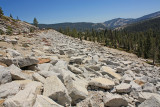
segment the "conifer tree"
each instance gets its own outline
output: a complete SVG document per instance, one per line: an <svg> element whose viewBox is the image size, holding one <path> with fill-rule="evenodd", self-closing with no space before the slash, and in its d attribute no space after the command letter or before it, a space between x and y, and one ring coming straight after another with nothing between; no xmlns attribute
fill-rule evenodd
<svg viewBox="0 0 160 107"><path fill-rule="evenodd" d="M2 8L0 6L0 19L4 14Z"/></svg>
<svg viewBox="0 0 160 107"><path fill-rule="evenodd" d="M33 23L34 26L38 27L38 22L36 18L34 18Z"/></svg>

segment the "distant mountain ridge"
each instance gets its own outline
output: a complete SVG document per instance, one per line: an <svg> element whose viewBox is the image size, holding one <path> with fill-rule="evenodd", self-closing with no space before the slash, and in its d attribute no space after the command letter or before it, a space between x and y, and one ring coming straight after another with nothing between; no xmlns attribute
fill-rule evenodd
<svg viewBox="0 0 160 107"><path fill-rule="evenodd" d="M74 28L78 30L96 29L106 29L104 28L114 29L120 27L125 26L129 24L132 24L138 22L147 20L160 17L160 11L153 13L143 16L139 18L134 19L130 18L118 18L106 21L103 23L96 23L82 22L72 23L68 22L70 23L66 23L50 24L39 24L39 28L52 28L57 30L61 28L64 29L69 27L70 29L74 29Z"/></svg>

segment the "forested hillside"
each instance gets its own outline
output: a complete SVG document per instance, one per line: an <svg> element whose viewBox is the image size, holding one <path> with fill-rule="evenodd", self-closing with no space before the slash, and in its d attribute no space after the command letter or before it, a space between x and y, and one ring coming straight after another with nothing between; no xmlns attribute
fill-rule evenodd
<svg viewBox="0 0 160 107"><path fill-rule="evenodd" d="M139 32L135 30L131 30L131 29L127 31L125 30L117 31L119 30L107 30L109 29L97 31L93 29L91 31L87 30L83 32L79 32L75 29L72 30L68 29L62 30L61 28L60 32L71 36L76 38L80 38L82 40L87 40L95 42L98 42L108 47L114 48L117 49L124 50L128 52L135 53L138 57L142 57L146 59L151 59L153 60L152 64L159 63L160 61L160 33L158 29L159 29L160 24L158 24L159 23L155 21L160 21L157 19L155 20L152 21L156 23L158 23L155 25L153 24L151 20L146 23L141 23L141 25L137 24L137 29L139 26L139 30L141 26L146 26L144 31L144 28L141 29L142 32ZM136 28L136 24L134 27ZM152 26L154 27L149 27ZM135 32L132 32L133 31Z"/></svg>
<svg viewBox="0 0 160 107"><path fill-rule="evenodd" d="M80 22L78 23L67 23L53 24L47 24L49 25L45 24L40 24L38 25L40 29L41 28L48 28L57 29L55 30L64 29L62 30L67 29L69 29L67 28L72 29L76 28L76 30L81 31L83 31L89 29L89 30L94 29L105 29L106 27L101 23L90 23L84 22Z"/></svg>
<svg viewBox="0 0 160 107"><path fill-rule="evenodd" d="M153 29L154 32L160 32L160 17L158 18L157 18L145 21L133 24L130 25L125 28L124 29L131 32L136 32L145 31L149 29Z"/></svg>

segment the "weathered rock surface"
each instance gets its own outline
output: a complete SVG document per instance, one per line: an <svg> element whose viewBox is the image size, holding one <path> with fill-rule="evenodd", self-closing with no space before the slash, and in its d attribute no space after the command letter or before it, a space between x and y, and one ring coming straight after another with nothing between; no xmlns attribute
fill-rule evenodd
<svg viewBox="0 0 160 107"><path fill-rule="evenodd" d="M114 71L112 68L104 66L102 66L102 70L104 74L105 73L109 75L110 76L112 77L110 78L115 78L119 80L122 78L119 74L115 73L115 69Z"/></svg>
<svg viewBox="0 0 160 107"><path fill-rule="evenodd" d="M45 96L41 95L37 95L36 101L33 107L64 107L60 105L55 102L51 99Z"/></svg>
<svg viewBox="0 0 160 107"><path fill-rule="evenodd" d="M55 101L59 104L65 106L66 104L70 104L71 103L71 99L69 95L68 96L68 92L67 90L61 81L57 76L53 76L46 78L46 80L44 84L44 90L43 95L48 97Z"/></svg>
<svg viewBox="0 0 160 107"><path fill-rule="evenodd" d="M127 106L128 104L128 103L124 98L119 95L116 95L108 93L103 97L104 105L107 107L107 106L110 107L114 107Z"/></svg>
<svg viewBox="0 0 160 107"><path fill-rule="evenodd" d="M11 82L12 80L11 74L9 70L6 68L2 66L0 66L0 84L4 84L8 82Z"/></svg>
<svg viewBox="0 0 160 107"><path fill-rule="evenodd" d="M26 86L24 90L19 91L16 95L10 98L8 98L7 101L6 99L4 103L5 107L32 107L36 99L37 94L41 94L42 84L43 83L37 82L32 82L30 83Z"/></svg>
<svg viewBox="0 0 160 107"><path fill-rule="evenodd" d="M77 79L75 80L70 77L67 77L69 78L65 80L65 84L68 91L69 95L72 99L72 104L74 105L82 100L83 100L87 97L88 93L87 88L86 90L87 82L85 85L85 81Z"/></svg>
<svg viewBox="0 0 160 107"><path fill-rule="evenodd" d="M129 84L123 83L121 84L116 86L115 89L116 87L116 92L119 93L127 93L131 92L131 85Z"/></svg>
<svg viewBox="0 0 160 107"><path fill-rule="evenodd" d="M89 85L98 87L106 89L110 89L114 87L115 84L114 81L110 80L106 78L102 78L100 77L98 78L93 78L89 83Z"/></svg>

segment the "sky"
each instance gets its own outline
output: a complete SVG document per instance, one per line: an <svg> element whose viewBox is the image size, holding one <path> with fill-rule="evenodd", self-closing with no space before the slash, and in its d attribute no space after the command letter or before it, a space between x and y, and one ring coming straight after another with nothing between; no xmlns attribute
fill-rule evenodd
<svg viewBox="0 0 160 107"><path fill-rule="evenodd" d="M34 18L35 16L40 24L50 24L68 22L90 22L99 23L116 18L137 18L142 16L145 15L159 11L160 11L160 0L0 0L0 6L3 10L5 15L8 16L11 14L15 18L18 16L20 20L25 21L32 23Z"/></svg>

